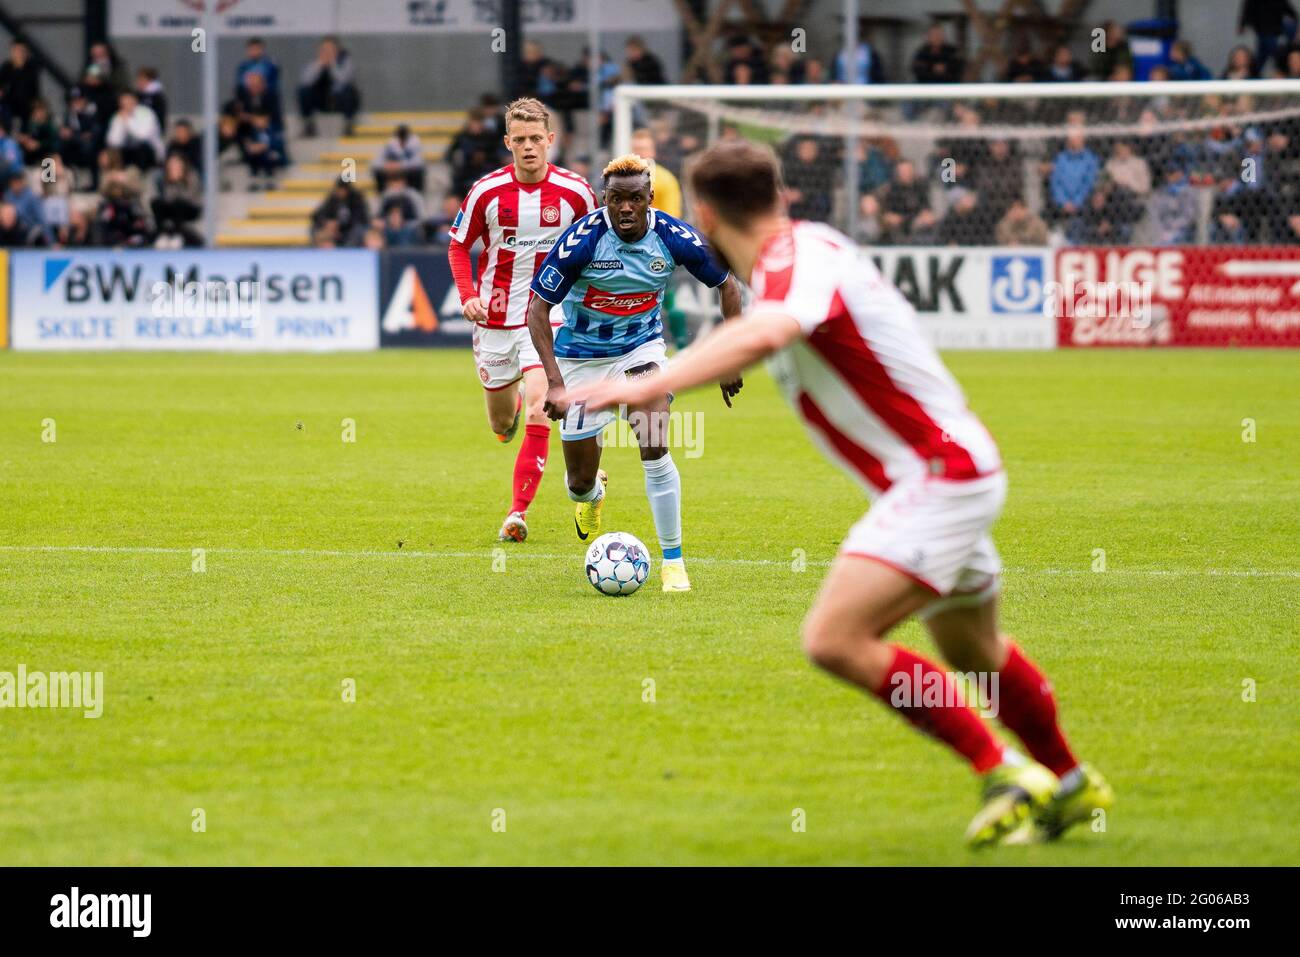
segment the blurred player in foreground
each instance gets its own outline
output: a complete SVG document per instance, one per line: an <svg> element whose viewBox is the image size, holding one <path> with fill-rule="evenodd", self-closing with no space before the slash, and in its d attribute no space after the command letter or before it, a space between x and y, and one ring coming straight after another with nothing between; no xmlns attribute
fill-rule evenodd
<svg viewBox="0 0 1300 957"><path fill-rule="evenodd" d="M512 102L505 110L505 144L513 156L513 163L484 176L471 187L452 225L448 256L466 319L475 324L473 348L478 374L484 388L489 425L502 443L512 442L524 414L526 432L514 464L512 505L498 533L499 540L525 541L527 535L526 512L536 494L548 458L551 426L542 408L547 382L527 328L527 312L533 275L564 229L597 207L594 194L585 178L549 163L548 156L555 139L546 107L536 99L524 98ZM478 287L474 283L469 250L481 237L485 246L478 262Z"/></svg>
<svg viewBox="0 0 1300 957"><path fill-rule="evenodd" d="M969 762L982 779L982 805L966 832L972 846L1051 839L1112 805L1112 791L1098 772L1075 759L1057 722L1055 699L1044 675L998 627L997 602L1001 564L989 532L1004 503L1007 485L997 446L918 327L913 309L846 237L822 224L790 221L782 203L779 167L770 151L747 143L714 146L698 157L689 174L699 228L735 272L750 279L757 300L744 318L719 327L657 374L634 379L575 384L563 398L593 411L622 403L643 407L673 392L734 376L769 355L774 376L815 443L874 499L868 514L853 525L803 626L804 648L816 664L874 694L918 728L945 743ZM999 742L945 673L928 660L884 639L889 630L913 614L919 614L943 657L959 672L997 675L994 706L1001 721L1022 740L1033 761Z"/></svg>
<svg viewBox="0 0 1300 957"><path fill-rule="evenodd" d="M616 419L613 411L594 411L562 399L563 390L608 379L629 380L664 368L666 359L661 317L664 291L676 267L683 266L705 286L718 289L724 319L739 315L742 298L737 280L717 262L702 239L689 225L652 207L651 164L632 153L612 160L604 169L606 205L567 230L547 257L533 282L534 297L527 320L549 384L544 410L561 423L569 495L576 502L575 525L580 540L598 531L607 478L600 466L602 432ZM670 397L661 394L627 409L627 418L638 439L650 506L663 554L661 573L664 592L690 591L682 553L680 476L667 447ZM564 320L552 343L549 314L552 303L562 304ZM742 382L734 376L722 387L727 406Z"/></svg>

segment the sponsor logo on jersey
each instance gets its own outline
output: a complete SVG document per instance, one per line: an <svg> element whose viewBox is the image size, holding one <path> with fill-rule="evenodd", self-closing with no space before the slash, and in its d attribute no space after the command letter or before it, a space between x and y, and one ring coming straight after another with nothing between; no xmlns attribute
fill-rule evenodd
<svg viewBox="0 0 1300 957"><path fill-rule="evenodd" d="M652 272L657 274L665 271L667 267L667 263L662 257L655 257L649 262L649 267Z"/></svg>
<svg viewBox="0 0 1300 957"><path fill-rule="evenodd" d="M503 244L506 248L515 250L540 249L549 249L554 246L556 241L556 237L540 238L520 238L512 234L504 238Z"/></svg>
<svg viewBox="0 0 1300 957"><path fill-rule="evenodd" d="M613 259L615 260L596 260L591 262L589 268L595 270L622 270L624 266L621 260Z"/></svg>
<svg viewBox="0 0 1300 957"><path fill-rule="evenodd" d="M544 206L541 211L541 218L543 222L550 224L556 223L559 219L560 214L558 207L552 206Z"/></svg>
<svg viewBox="0 0 1300 957"><path fill-rule="evenodd" d="M553 266L546 266L538 276L538 281L543 287L549 291L554 291L559 288L563 280L562 274Z"/></svg>
<svg viewBox="0 0 1300 957"><path fill-rule="evenodd" d="M587 308L608 314L621 315L633 315L645 312L654 308L658 300L657 291L622 293L609 292L589 285L582 304Z"/></svg>

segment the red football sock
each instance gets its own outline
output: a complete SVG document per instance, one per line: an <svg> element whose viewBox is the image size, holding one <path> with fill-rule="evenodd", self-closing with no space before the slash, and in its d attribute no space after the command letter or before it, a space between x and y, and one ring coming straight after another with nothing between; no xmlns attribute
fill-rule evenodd
<svg viewBox="0 0 1300 957"><path fill-rule="evenodd" d="M511 511L525 513L535 496L540 483L548 455L551 430L550 425L526 425L525 432L516 460L513 478L514 496Z"/></svg>
<svg viewBox="0 0 1300 957"><path fill-rule="evenodd" d="M883 684L875 692L880 699L899 713L916 728L946 743L969 761L977 773L984 773L1002 762L1002 746L975 712L963 704L949 676L929 661L900 646L893 645L894 657ZM921 703L923 690L936 682L941 682L942 692L940 703L928 705Z"/></svg>
<svg viewBox="0 0 1300 957"><path fill-rule="evenodd" d="M1050 684L1041 671L1011 643L1009 656L999 673L999 717L1003 724L1020 738L1034 759L1060 777L1076 767L1077 763L1059 727L1056 705Z"/></svg>

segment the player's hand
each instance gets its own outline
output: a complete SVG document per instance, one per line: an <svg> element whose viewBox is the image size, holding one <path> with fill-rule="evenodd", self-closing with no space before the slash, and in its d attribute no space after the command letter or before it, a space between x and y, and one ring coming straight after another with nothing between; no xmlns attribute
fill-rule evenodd
<svg viewBox="0 0 1300 957"><path fill-rule="evenodd" d="M599 411L606 408L622 406L640 406L665 393L656 386L657 374L630 379L605 381L566 392L564 398L570 403L582 402L588 411Z"/></svg>
<svg viewBox="0 0 1300 957"><path fill-rule="evenodd" d="M462 306L462 311L464 318L471 322L480 323L487 321L488 314L486 306L482 298L476 296L465 301Z"/></svg>
<svg viewBox="0 0 1300 957"><path fill-rule="evenodd" d="M732 407L731 398L738 394L741 390L743 386L743 380L740 376L731 381L719 383L725 403L728 408Z"/></svg>
<svg viewBox="0 0 1300 957"><path fill-rule="evenodd" d="M549 386L544 401L544 412L552 420L561 420L567 414L571 400L566 394L565 386L562 384Z"/></svg>

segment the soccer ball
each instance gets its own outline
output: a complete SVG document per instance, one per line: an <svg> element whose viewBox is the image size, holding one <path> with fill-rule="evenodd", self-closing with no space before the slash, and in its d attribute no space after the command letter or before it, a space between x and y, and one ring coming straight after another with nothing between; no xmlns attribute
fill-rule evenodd
<svg viewBox="0 0 1300 957"><path fill-rule="evenodd" d="M600 536L589 547L586 554L586 574L593 587L603 594L612 596L629 595L636 591L647 579L650 567L649 553L642 542L630 534L619 532L611 532Z"/></svg>

